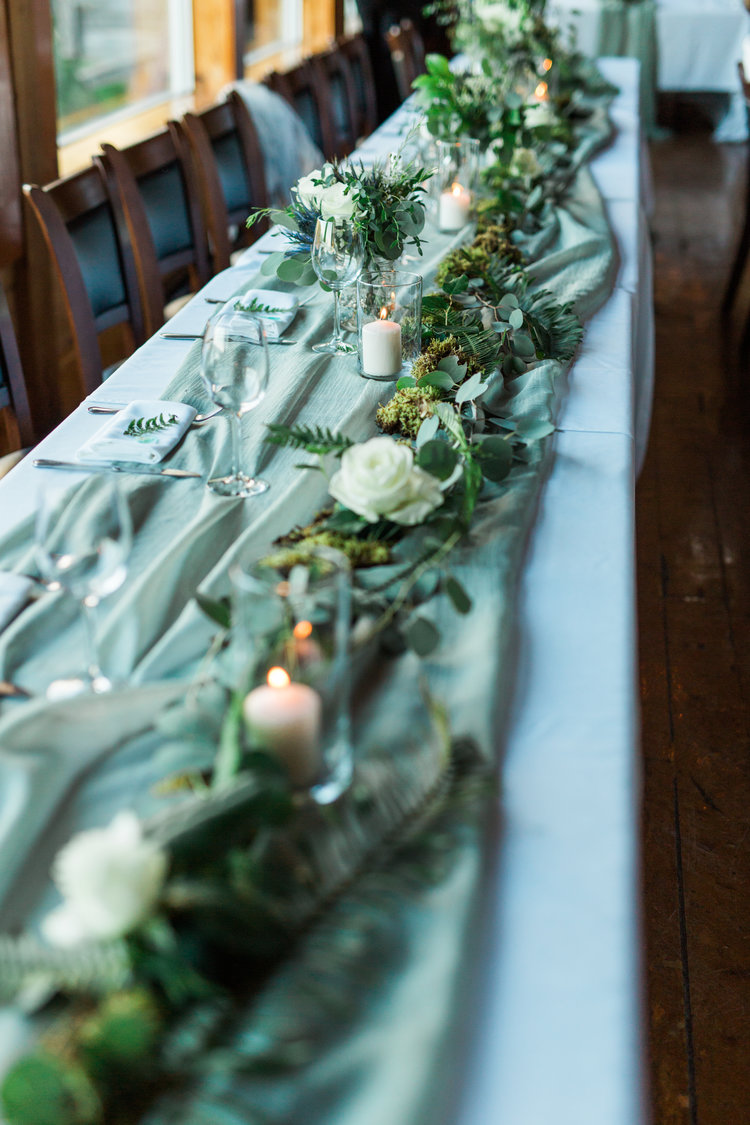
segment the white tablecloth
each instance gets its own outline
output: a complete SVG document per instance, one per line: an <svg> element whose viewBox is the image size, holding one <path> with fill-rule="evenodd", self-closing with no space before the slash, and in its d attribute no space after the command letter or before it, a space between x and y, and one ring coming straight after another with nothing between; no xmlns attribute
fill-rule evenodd
<svg viewBox="0 0 750 1125"><path fill-rule="evenodd" d="M731 94L729 110L716 129L716 140L741 141L747 136L746 112L737 73L737 64L742 56L742 39L750 30L750 17L740 0L655 0L655 25L657 65L655 78L657 90L666 91L705 91ZM551 0L549 15L563 27L574 26L581 51L595 55L601 48L601 28L603 0Z"/></svg>
<svg viewBox="0 0 750 1125"><path fill-rule="evenodd" d="M644 234L642 153L637 116L637 66L631 59L605 60L604 71L622 90L614 109L620 131L613 148L596 160L593 171L604 193L621 251L621 268L614 293L587 328L556 438L556 456L540 509L520 592L517 689L505 754L497 866L488 875L483 987L473 1020L466 1081L456 1092L456 1125L637 1125L641 1120L638 1028L639 962L637 923L637 752L638 706L635 653L633 494L636 450L645 448L646 401L650 395L650 253ZM100 401L125 402L137 395L157 396L191 344L155 338L145 345L91 397ZM0 484L0 531L26 516L38 489L77 479L73 475L33 469L26 458ZM81 406L39 446L40 455L67 458L102 422ZM211 307L198 297L172 320L174 330L201 330ZM202 295L230 295L237 275L229 270L208 283ZM374 144L385 151L394 141L388 130ZM259 264L255 250L246 255L244 268Z"/></svg>

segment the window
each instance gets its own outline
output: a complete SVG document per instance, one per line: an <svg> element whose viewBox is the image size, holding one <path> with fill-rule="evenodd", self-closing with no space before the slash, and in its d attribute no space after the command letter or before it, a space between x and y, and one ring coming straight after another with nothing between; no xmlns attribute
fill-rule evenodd
<svg viewBox="0 0 750 1125"><path fill-rule="evenodd" d="M63 144L101 124L102 120L142 111L159 102L193 89L192 11L190 0L52 0L57 96L58 138Z"/></svg>
<svg viewBox="0 0 750 1125"><path fill-rule="evenodd" d="M246 34L244 62L250 66L274 55L297 48L301 45L303 22L303 7L302 0L245 0L245 24Z"/></svg>

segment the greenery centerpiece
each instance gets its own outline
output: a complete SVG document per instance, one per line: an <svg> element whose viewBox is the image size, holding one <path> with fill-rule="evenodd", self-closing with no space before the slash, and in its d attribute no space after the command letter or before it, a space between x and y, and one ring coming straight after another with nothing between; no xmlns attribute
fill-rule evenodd
<svg viewBox="0 0 750 1125"><path fill-rule="evenodd" d="M401 159L391 159L367 167L362 163L328 163L299 180L291 190L292 200L285 209L258 209L246 220L249 226L267 216L285 232L287 243L283 250L268 256L261 270L266 276L275 274L282 280L302 285L311 284L317 279L311 264L311 253L317 219L350 218L363 236L365 248L365 270L371 270L381 264L391 265L407 246L414 246L421 253L420 235L424 227L425 217L424 185L431 175L430 171Z"/></svg>

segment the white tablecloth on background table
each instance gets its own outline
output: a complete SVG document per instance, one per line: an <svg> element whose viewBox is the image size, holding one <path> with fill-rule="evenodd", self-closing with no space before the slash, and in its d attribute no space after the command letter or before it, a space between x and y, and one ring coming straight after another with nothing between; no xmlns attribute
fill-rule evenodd
<svg viewBox="0 0 750 1125"><path fill-rule="evenodd" d="M656 88L661 91L693 91L726 93L730 95L729 111L716 128L715 139L722 141L741 141L747 137L746 111L737 72L737 64L742 58L742 40L750 30L750 18L741 0L656 0L655 13L656 57ZM581 51L595 55L601 48L602 0L552 0L548 12L561 27L574 26ZM623 2L622 7L625 14L628 5Z"/></svg>
<svg viewBox="0 0 750 1125"><path fill-rule="evenodd" d="M484 985L473 1021L466 1082L457 1092L456 1125L640 1125L641 1117L637 855L638 825L638 703L636 669L633 503L635 464L648 436L644 427L653 374L647 368L653 321L650 309L650 250L644 238L642 152L637 113L637 64L618 58L603 62L605 74L621 87L614 114L620 130L613 148L596 159L593 169L605 197L621 251L621 267L613 295L588 325L555 439L556 454L540 508L520 591L517 688L504 759L498 863L487 881L488 936L485 948ZM147 343L91 397L117 403L163 391L191 344L156 337ZM39 488L79 479L77 475L33 469L26 458L0 484L0 531L25 517ZM102 422L82 405L37 448L40 455L67 459ZM199 295L171 321L170 330L199 331L212 308ZM228 295L238 286L238 270L213 277L201 295ZM371 143L385 152L394 140L388 129ZM245 256L244 269L260 263L256 246Z"/></svg>

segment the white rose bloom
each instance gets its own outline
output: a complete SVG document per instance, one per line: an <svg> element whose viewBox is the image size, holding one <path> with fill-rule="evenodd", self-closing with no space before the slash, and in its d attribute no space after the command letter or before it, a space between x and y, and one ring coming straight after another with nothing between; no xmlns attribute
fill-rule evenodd
<svg viewBox="0 0 750 1125"><path fill-rule="evenodd" d="M70 840L58 853L53 864L52 876L63 897L63 903L49 914L42 923L42 932L51 943L58 946L71 946L80 942L113 939L125 935L147 917L160 894L166 875L167 855L153 843L143 839L139 820L132 812L120 812L108 827L81 832Z"/></svg>
<svg viewBox="0 0 750 1125"><path fill-rule="evenodd" d="M319 196L322 219L348 219L352 217L355 209L354 199L351 193L345 194L345 185L339 181L329 187L323 188Z"/></svg>
<svg viewBox="0 0 750 1125"><path fill-rule="evenodd" d="M314 170L309 174L301 178L295 186L295 191L298 199L303 206L313 209L319 204L319 200L324 189L321 184L317 184L312 181L319 180L324 176L322 170Z"/></svg>
<svg viewBox="0 0 750 1125"><path fill-rule="evenodd" d="M521 8L510 8L506 3L494 1L489 3L476 3L475 8L475 15L487 29L496 28L502 29L509 36L519 33L524 13Z"/></svg>
<svg viewBox="0 0 750 1125"><path fill-rule="evenodd" d="M332 478L329 485L330 494L343 505L372 522L384 517L403 525L414 525L422 522L431 511L444 502L440 482L432 475L415 466L411 449L384 435L351 447L342 456L340 469Z"/></svg>
<svg viewBox="0 0 750 1125"><path fill-rule="evenodd" d="M511 165L511 169L514 174L520 176L534 177L541 171L541 167L535 152L531 149L522 147L515 150Z"/></svg>

